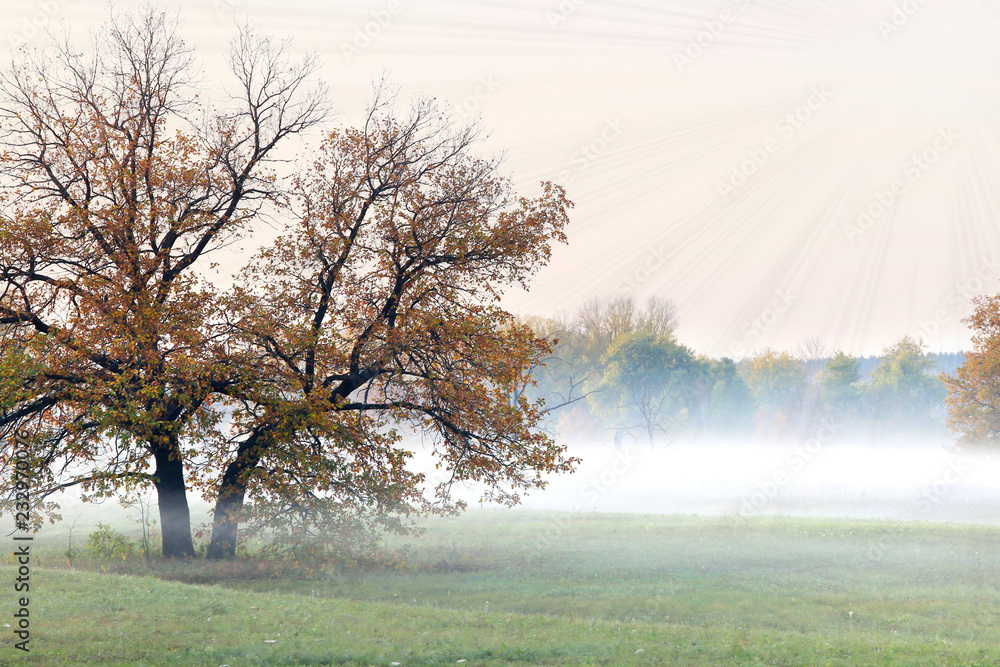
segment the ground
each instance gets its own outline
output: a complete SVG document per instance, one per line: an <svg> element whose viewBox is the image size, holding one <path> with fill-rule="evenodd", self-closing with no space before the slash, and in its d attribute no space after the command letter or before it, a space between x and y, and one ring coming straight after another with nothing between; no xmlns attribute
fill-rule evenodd
<svg viewBox="0 0 1000 667"><path fill-rule="evenodd" d="M429 521L423 538L390 540L391 555L370 566L293 573L268 580L239 566L133 568L133 575L102 574L94 564L65 569L65 544L39 542L32 581L31 654L21 656L7 636L0 647L0 664L183 665L378 665L477 664L650 665L994 665L1000 663L1000 563L996 556L1000 528L953 524L817 519L571 514L478 511L457 519ZM0 579L14 580L13 566L5 566Z"/></svg>

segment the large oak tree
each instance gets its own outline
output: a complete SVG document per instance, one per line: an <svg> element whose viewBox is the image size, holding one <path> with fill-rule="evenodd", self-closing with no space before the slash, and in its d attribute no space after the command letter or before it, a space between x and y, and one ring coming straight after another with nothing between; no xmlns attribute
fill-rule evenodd
<svg viewBox="0 0 1000 667"><path fill-rule="evenodd" d="M327 111L322 88L306 89L316 59L289 64L285 46L243 29L233 43L229 60L238 85L224 112L198 105L192 59L170 18L151 10L111 17L87 57L62 40L43 52L24 52L5 76L0 94L4 214L0 226L0 429L7 464L14 444L31 452L38 498L77 485L90 495L111 495L153 485L158 493L164 556L193 556L187 492L195 488L217 503L210 556L232 556L246 497L264 517L295 517L306 526L329 526L348 521L385 525L409 510L452 509L446 484L427 498L399 440L406 423L435 434L435 449L456 480L482 480L489 496L515 503L518 490L540 484L544 473L571 468L560 447L533 430L541 408L509 396L547 346L495 305L501 285L525 281L548 257L550 241L561 240L569 204L560 188L548 184L534 201L515 197L495 164L469 155L474 133L454 130L431 103L418 103L402 121L395 118L386 95L379 95L363 128L328 133L311 161L285 186L267 170L277 145L320 124ZM250 232L264 205L285 218L288 231L247 266L234 289L221 291L204 278L219 251Z"/></svg>
<svg viewBox="0 0 1000 667"><path fill-rule="evenodd" d="M435 490L436 510L451 511L450 483L475 481L485 485L484 499L515 504L519 491L542 484L542 473L570 470L572 462L550 438L535 429L542 411L519 392L534 365L550 351L549 344L496 305L502 285L523 284L548 259L552 240L562 240L569 203L560 187L545 183L538 199L515 198L508 180L497 175L498 163L469 155L473 132L453 130L432 102L418 102L401 121L392 112L392 97L379 94L363 128L328 133L309 168L294 181L289 203L290 229L245 269L239 286L227 299L226 322L237 347L251 356L258 380L227 392L238 401L233 423L234 438L220 448L217 463L223 471L209 556L231 556L236 544L236 523L247 494L278 501L273 507L279 518L296 511L319 527L336 525L345 516L385 515L431 504L418 489L424 480L405 468L410 452L401 448L394 428L409 426L430 434L439 463L450 472L450 480Z"/></svg>

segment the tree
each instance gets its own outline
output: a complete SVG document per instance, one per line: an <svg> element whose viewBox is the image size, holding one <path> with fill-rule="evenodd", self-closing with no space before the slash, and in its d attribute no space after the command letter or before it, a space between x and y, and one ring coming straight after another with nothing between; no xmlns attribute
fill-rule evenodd
<svg viewBox="0 0 1000 667"><path fill-rule="evenodd" d="M929 373L935 366L934 359L923 352L923 343L910 336L904 336L895 343L883 349L880 364L872 372L864 389L871 415L878 428L889 426L898 429L928 428L935 424L934 411L938 408L946 392L946 388L939 379Z"/></svg>
<svg viewBox="0 0 1000 667"><path fill-rule="evenodd" d="M239 379L226 369L227 354L216 332L202 324L219 307L214 289L196 273L216 251L245 234L261 205L276 194L275 185L266 168L276 144L321 122L327 110L322 89L306 91L303 86L317 65L311 57L294 66L285 63L285 47L244 29L234 43L229 58L239 86L229 112L213 113L199 107L190 84L194 76L192 55L176 32L176 21L149 8L138 14L113 14L84 57L64 38L43 51L23 50L1 81L0 113L5 216L0 224L0 337L4 346L18 349L31 361L15 380L21 395L11 396L2 427L33 441L41 495L80 484L85 492L103 496L151 483L157 488L165 556L193 555L184 473L184 441L195 447L219 418L212 396Z"/></svg>
<svg viewBox="0 0 1000 667"><path fill-rule="evenodd" d="M975 308L973 313L963 321L972 329L972 350L966 354L964 363L951 375L942 373L941 378L947 387L947 423L954 430L962 434L963 441L994 443L1000 438L1000 296L976 297L973 301Z"/></svg>
<svg viewBox="0 0 1000 667"><path fill-rule="evenodd" d="M509 185L495 174L496 165L467 156L472 133L445 134L434 106L423 103L401 124L376 103L364 129L330 133L308 171L284 188L268 170L277 145L318 125L327 114L324 90L305 87L318 61L287 62L286 46L242 29L229 58L239 86L227 112L202 109L192 88L192 59L170 18L149 9L137 15L113 15L85 58L63 40L41 54L26 51L3 80L0 102L5 215L0 222L0 427L7 463L15 439L34 464L36 499L73 486L94 497L133 492L151 484L157 489L164 556L194 555L186 493L194 488L216 502L212 555L233 555L243 495L259 500L258 515L293 510L310 527L319 519L383 525L402 512L429 507L417 490L421 478L406 471L396 420L407 419L439 433L438 452L457 480L480 479L502 500L516 501L515 489L541 484L541 472L571 468L560 449L532 430L540 411L528 402L507 403L510 386L547 346L494 305L504 281L523 281L548 258L549 240L561 240L569 201L551 184L538 199L510 201ZM264 205L292 219L291 230L247 268L238 287L223 294L202 277L219 251L248 233Z"/></svg>
<svg viewBox="0 0 1000 667"><path fill-rule="evenodd" d="M833 357L826 363L826 372L821 381L823 399L827 406L835 423L844 424L856 418L860 409L861 391L859 387L860 375L858 360L842 351L837 351Z"/></svg>
<svg viewBox="0 0 1000 667"><path fill-rule="evenodd" d="M585 302L571 318L563 315L552 318L530 318L524 319L538 335L551 341L555 349L532 373L536 384L531 394L543 399L549 412L565 406L571 409L563 412L561 421L572 430L592 430L599 418L592 413L586 414L586 404L581 400L598 391L605 371L604 356L613 340L621 335L642 331L658 336L670 336L677 325L676 307L671 301L655 296L649 298L643 306L639 306L631 296L622 296L614 298L596 297Z"/></svg>
<svg viewBox="0 0 1000 667"><path fill-rule="evenodd" d="M786 352L778 353L768 349L763 351L750 361L746 382L762 412L761 429L766 432L782 433L788 431L802 416L807 380L807 371L803 362Z"/></svg>
<svg viewBox="0 0 1000 667"><path fill-rule="evenodd" d="M547 436L535 430L543 411L519 392L532 368L552 350L547 343L496 305L505 284L525 284L533 272L548 261L552 240L563 240L569 202L560 187L545 182L537 199L513 198L509 181L497 175L497 163L468 155L474 136L469 130L454 132L431 101L417 104L403 122L395 119L390 101L378 98L363 129L332 132L325 138L309 171L295 178L290 210L293 226L248 267L227 306L231 331L264 370L260 384L228 394L240 402L234 417L236 436L218 451L222 471L210 556L232 555L240 511L246 496L278 499L275 510L310 508L314 524L334 521L347 510L357 515L403 511L422 500L416 489L422 479L403 468L409 453L399 448L394 425L408 423L435 435L435 449L454 482L476 481L486 485L483 499L516 504L519 490L542 486L541 473L569 471L574 461ZM438 489L437 497L447 511L449 484Z"/></svg>
<svg viewBox="0 0 1000 667"><path fill-rule="evenodd" d="M561 312L553 317L523 316L518 320L529 327L535 335L547 341L553 351L533 366L523 388L518 393L533 401L540 401L544 406L543 428L564 441L591 436L605 428L600 418L591 412L586 399L593 392L598 380L598 363L592 361L594 353L599 356L588 338Z"/></svg>
<svg viewBox="0 0 1000 667"><path fill-rule="evenodd" d="M640 331L645 331L657 336L671 336L678 325L676 305L671 301L657 296L650 296L644 307L639 306L631 295L612 298L595 297L585 302L580 308L576 317L577 328L606 348L618 335Z"/></svg>
<svg viewBox="0 0 1000 667"><path fill-rule="evenodd" d="M811 380L815 379L823 369L827 353L826 348L821 339L815 336L808 336L799 342L796 348L796 356L802 361L805 366L807 374L807 378Z"/></svg>
<svg viewBox="0 0 1000 667"><path fill-rule="evenodd" d="M606 368L601 384L601 390L590 398L601 410L615 415L622 426L629 426L637 418L651 445L657 432L666 432L667 428L678 416L691 394L691 375L695 359L691 352L668 336L657 336L649 332L642 331L618 336L609 348L604 357Z"/></svg>
<svg viewBox="0 0 1000 667"><path fill-rule="evenodd" d="M732 434L748 430L752 432L753 424L754 401L746 382L740 374L734 361L728 358L717 360L710 360L707 377L709 390L707 398L707 415L705 419L707 431L723 434Z"/></svg>
<svg viewBox="0 0 1000 667"><path fill-rule="evenodd" d="M536 336L548 341L553 349L552 353L530 369L531 381L523 388L534 397L545 401L546 411L549 415L560 408L574 405L587 397L589 393L585 388L592 380L596 368L587 361L594 353L585 337L562 317L548 318L533 316L519 318L521 322L532 330Z"/></svg>

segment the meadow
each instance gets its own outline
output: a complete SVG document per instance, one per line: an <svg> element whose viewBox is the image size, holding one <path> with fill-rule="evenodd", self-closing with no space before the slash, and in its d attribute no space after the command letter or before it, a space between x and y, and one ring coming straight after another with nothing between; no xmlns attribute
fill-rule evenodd
<svg viewBox="0 0 1000 667"><path fill-rule="evenodd" d="M65 538L38 538L32 582L30 655L16 650L7 631L0 646L0 664L67 665L507 665L1000 665L1000 527L980 525L775 517L755 518L551 513L478 510L461 517L428 521L423 537L388 539L384 556L370 563L324 568L267 570L254 563L143 564L138 560L105 564L79 555L68 569ZM0 577L13 582L14 568L8 559ZM15 604L11 585L8 589L7 608Z"/></svg>

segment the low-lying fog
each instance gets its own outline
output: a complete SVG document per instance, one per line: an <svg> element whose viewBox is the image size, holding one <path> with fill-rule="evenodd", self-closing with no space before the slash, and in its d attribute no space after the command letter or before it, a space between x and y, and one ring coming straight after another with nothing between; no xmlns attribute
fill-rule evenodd
<svg viewBox="0 0 1000 667"><path fill-rule="evenodd" d="M713 515L780 515L948 521L1000 524L1000 451L956 449L952 440L911 439L865 444L818 438L807 442L768 444L741 441L719 442L663 442L654 447L630 443L617 452L612 445L594 442L570 443L570 454L583 459L574 475L550 476L548 488L528 493L521 506L532 511L674 513ZM76 494L62 494L64 524L46 529L64 533L75 519L83 525L116 517L138 519L138 509L124 510L111 500L99 505L81 504ZM427 473L429 489L444 477L442 471L434 470L431 454L422 444L412 441L407 445L416 452L412 467ZM194 523L210 522L210 506L190 495ZM475 488L455 486L454 493L476 509L479 494Z"/></svg>
<svg viewBox="0 0 1000 667"><path fill-rule="evenodd" d="M571 453L583 460L575 474L551 477L548 488L531 493L522 504L526 509L596 512L683 513L714 515L788 515L1000 523L1000 453L955 448L951 441L925 439L863 444L815 439L807 442L772 444L737 442L681 442L625 446L621 451L602 444L569 445ZM471 506L478 498L474 488L456 490Z"/></svg>

